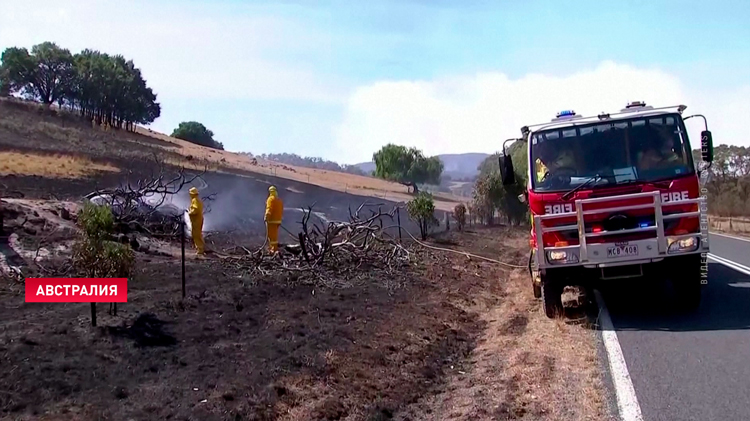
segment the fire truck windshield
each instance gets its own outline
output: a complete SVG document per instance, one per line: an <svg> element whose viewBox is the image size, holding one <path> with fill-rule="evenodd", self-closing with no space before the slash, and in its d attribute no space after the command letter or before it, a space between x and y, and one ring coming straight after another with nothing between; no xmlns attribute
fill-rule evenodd
<svg viewBox="0 0 750 421"><path fill-rule="evenodd" d="M688 137L680 114L659 115L584 124L573 124L565 127L537 131L531 135L532 190L549 192L568 191L598 175L602 179L586 187L596 188L614 184L622 184L634 182L655 182L695 173Z"/></svg>

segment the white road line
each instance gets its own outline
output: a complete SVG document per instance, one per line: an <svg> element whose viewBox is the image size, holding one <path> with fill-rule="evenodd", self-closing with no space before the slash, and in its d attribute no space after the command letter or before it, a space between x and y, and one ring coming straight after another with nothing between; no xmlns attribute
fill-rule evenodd
<svg viewBox="0 0 750 421"><path fill-rule="evenodd" d="M600 314L599 318L602 326L602 336L608 357L609 367L612 377L616 394L617 402L620 415L622 421L643 421L643 417L641 411L636 395L617 336L616 332L601 294L597 289L594 293L600 309Z"/></svg>
<svg viewBox="0 0 750 421"><path fill-rule="evenodd" d="M707 257L717 262L733 269L746 275L750 275L750 267L741 264L719 256L715 255L711 253L708 253Z"/></svg>
<svg viewBox="0 0 750 421"><path fill-rule="evenodd" d="M736 236L713 232L709 231L710 234L722 237L724 237L740 241L749 242L750 242L750 238L744 238Z"/></svg>

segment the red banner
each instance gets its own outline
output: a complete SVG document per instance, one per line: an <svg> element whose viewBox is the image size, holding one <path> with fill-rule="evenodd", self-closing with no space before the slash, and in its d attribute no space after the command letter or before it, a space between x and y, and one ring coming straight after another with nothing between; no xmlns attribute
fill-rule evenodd
<svg viewBox="0 0 750 421"><path fill-rule="evenodd" d="M127 302L127 278L25 278L25 292L26 302L90 303L94 302L121 303Z"/></svg>

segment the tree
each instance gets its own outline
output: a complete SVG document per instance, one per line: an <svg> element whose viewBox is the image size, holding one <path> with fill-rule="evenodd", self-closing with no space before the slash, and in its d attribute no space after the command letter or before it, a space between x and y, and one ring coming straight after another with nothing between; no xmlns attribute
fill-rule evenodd
<svg viewBox="0 0 750 421"><path fill-rule="evenodd" d="M223 149L223 145L213 139L214 133L199 122L193 121L179 123L181 124L173 131L171 136L204 146L217 149Z"/></svg>
<svg viewBox="0 0 750 421"><path fill-rule="evenodd" d="M65 95L75 73L73 66L73 57L69 50L61 48L54 43L45 42L32 47L31 54L24 48L9 48L4 51L2 57L2 66L10 85L27 97L49 105L56 102Z"/></svg>
<svg viewBox="0 0 750 421"><path fill-rule="evenodd" d="M500 207L502 198L504 194L504 190L499 172L492 172L483 176L477 180L473 194L473 201L480 220L489 225L493 224L496 210Z"/></svg>
<svg viewBox="0 0 750 421"><path fill-rule="evenodd" d="M461 231L465 225L466 221L466 217L467 209L464 204L460 203L454 207L454 218L456 219L459 231Z"/></svg>
<svg viewBox="0 0 750 421"><path fill-rule="evenodd" d="M709 211L713 214L725 217L750 216L750 148L722 144L716 146L714 150L714 161L708 169L706 164L702 162L701 153L699 149L692 151L696 169L703 170L701 177L702 187L706 189L709 207Z"/></svg>
<svg viewBox="0 0 750 421"><path fill-rule="evenodd" d="M99 206L87 201L78 216L77 221L82 233L73 245L73 266L80 276L90 278L129 278L135 268L135 257L133 251L128 245L115 242L110 240L113 235L114 225L114 218L110 208L106 206ZM91 302L92 325L96 325L96 304Z"/></svg>
<svg viewBox="0 0 750 421"><path fill-rule="evenodd" d="M419 193L417 185L426 183L436 185L440 185L440 178L444 168L443 164L438 157L425 157L421 151L415 148L407 148L403 146L392 144L388 144L373 155L373 161L375 162L376 168L374 175L379 178L400 183L412 187L415 194Z"/></svg>
<svg viewBox="0 0 750 421"><path fill-rule="evenodd" d="M407 210L411 218L416 221L420 229L421 240L426 240L426 239L431 227L437 226L439 222L434 215L435 207L433 198L431 194L425 192L421 192L416 195L416 197L407 203Z"/></svg>
<svg viewBox="0 0 750 421"><path fill-rule="evenodd" d="M156 102L156 96L143 78L140 70L130 61L119 55L113 56L88 49L75 56L76 77L69 101L72 108L79 109L82 117L90 118L99 123L106 123L114 127L120 127L124 125L129 129L135 129L134 124L149 124L160 116L161 109L160 104Z"/></svg>
<svg viewBox="0 0 750 421"><path fill-rule="evenodd" d="M31 53L25 48L10 47L4 50L0 59L0 93L8 95L18 93L28 98L48 105L52 104L78 111L82 117L115 128L135 129L135 124L150 124L160 116L161 108L153 92L134 63L119 55L114 56L87 49L75 55L51 42L45 42L32 47Z"/></svg>
<svg viewBox="0 0 750 421"><path fill-rule="evenodd" d="M4 78L2 74L2 69L0 69L0 98L6 97L10 96L10 83L5 79Z"/></svg>
<svg viewBox="0 0 750 421"><path fill-rule="evenodd" d="M513 160L516 179L516 184L502 187L499 164L502 154L496 153L486 158L477 168L480 174L475 184L474 199L477 209L480 214L480 219L489 223L493 222L495 210L499 210L507 219L508 224L517 225L526 222L528 215L527 206L518 200L518 196L524 192L528 177L526 173L528 168L527 159L526 142L522 140L512 143L507 150Z"/></svg>

